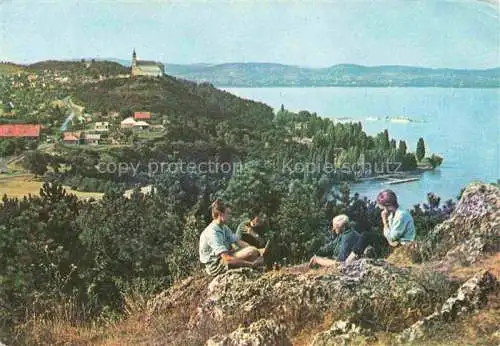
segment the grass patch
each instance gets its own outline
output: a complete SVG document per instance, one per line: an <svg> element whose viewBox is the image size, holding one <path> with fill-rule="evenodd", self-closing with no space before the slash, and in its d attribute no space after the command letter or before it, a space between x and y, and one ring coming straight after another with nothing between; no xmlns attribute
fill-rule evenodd
<svg viewBox="0 0 500 346"><path fill-rule="evenodd" d="M15 64L11 63L0 63L0 75L8 75L17 73L23 71L23 69L19 66Z"/></svg>
<svg viewBox="0 0 500 346"><path fill-rule="evenodd" d="M44 182L40 179L35 179L33 175L26 174L24 175L13 176L5 175L0 175L0 187L1 195L7 194L8 198L21 198L30 195L39 195L41 186ZM97 199L101 199L104 193L92 192L82 192L73 190L68 187L65 187L67 193L74 194L80 199L92 198Z"/></svg>

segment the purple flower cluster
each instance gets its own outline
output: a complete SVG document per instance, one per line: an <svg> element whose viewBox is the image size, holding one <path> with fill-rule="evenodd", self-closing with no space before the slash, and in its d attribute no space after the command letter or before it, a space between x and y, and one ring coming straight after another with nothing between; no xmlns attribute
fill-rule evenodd
<svg viewBox="0 0 500 346"><path fill-rule="evenodd" d="M488 210L488 206L486 202L482 196L478 195L473 195L468 198L461 201L456 208L456 212L458 215L465 216L472 218L478 218L482 217L487 214Z"/></svg>

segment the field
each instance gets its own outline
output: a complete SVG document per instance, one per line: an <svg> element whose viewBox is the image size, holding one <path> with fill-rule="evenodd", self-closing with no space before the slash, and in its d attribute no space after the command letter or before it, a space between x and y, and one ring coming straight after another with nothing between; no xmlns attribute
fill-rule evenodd
<svg viewBox="0 0 500 346"><path fill-rule="evenodd" d="M34 178L34 176L30 174L11 176L0 174L0 194L3 198L4 193L9 197L15 197L22 198L23 196L34 195L38 195L41 187L43 183L40 179ZM78 198L83 199L89 198L100 199L103 194L101 193L75 191L66 186L66 191L77 196Z"/></svg>
<svg viewBox="0 0 500 346"><path fill-rule="evenodd" d="M22 67L19 66L11 63L0 63L0 75L14 74L22 70Z"/></svg>

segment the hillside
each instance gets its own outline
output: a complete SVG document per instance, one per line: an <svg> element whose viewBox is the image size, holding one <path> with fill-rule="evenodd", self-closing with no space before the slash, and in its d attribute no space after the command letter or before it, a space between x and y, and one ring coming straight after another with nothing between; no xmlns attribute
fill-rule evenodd
<svg viewBox="0 0 500 346"><path fill-rule="evenodd" d="M13 63L5 62L0 62L0 76L3 75L8 75L16 73L22 70L22 66Z"/></svg>
<svg viewBox="0 0 500 346"><path fill-rule="evenodd" d="M133 111L140 111L147 110L151 112L169 115L182 115L189 119L193 117L233 120L241 114L251 111L262 112L264 117L255 120L263 121L272 119L272 109L261 103L242 99L223 91L219 90L208 84L198 84L177 79L169 76L161 78L151 79L146 78L130 79L110 79L91 84L75 86L72 96L86 107L90 111L114 110L129 109Z"/></svg>
<svg viewBox="0 0 500 346"><path fill-rule="evenodd" d="M73 146L57 145L55 151L59 153L59 161L47 160L56 168L59 163L72 168L57 175L57 179L65 185L93 192L104 192L119 184L125 189L154 183L154 178L147 173L148 162L163 162L174 157L185 162L201 163L210 160L232 164L248 160L258 161L272 167L273 172L295 178L306 172L284 172L284 162L298 163L313 161L318 167L326 162L334 163L338 168L344 163L355 162L363 152L367 161L373 164L395 157L403 162L401 170L410 171L417 168L414 154L406 152L406 146L389 137L387 130L372 138L364 132L360 123L336 124L331 120L306 111L293 113L283 109L275 114L272 108L262 103L241 98L216 88L210 83L197 83L166 75L160 78L130 78L125 67L114 62L102 61L46 61L23 67L26 73L1 80L0 91L4 104L14 101L16 121L41 123L56 142L60 142L61 126L73 109L58 105L53 101L70 99L82 109L71 121L69 130L92 132L96 122L109 122L109 129L100 141L103 147ZM116 164L123 162L140 166L138 171L119 174L98 172L93 164L84 168L76 166L78 154L85 156L89 163L103 161ZM121 121L138 110L152 113L151 131L135 131L121 127ZM321 172L322 168L314 172L315 179L320 179L323 172L328 174L323 178L337 182L355 179L353 171Z"/></svg>
<svg viewBox="0 0 500 346"><path fill-rule="evenodd" d="M233 269L213 279L202 274L192 276L179 282L148 300L137 296L127 298L127 316L120 322L104 328L73 326L56 321L38 325L40 330L34 329L30 341L38 343L61 344L130 345L206 345L210 346L245 345L257 346L294 345L300 346L421 344L426 345L497 345L500 340L498 329L500 323L499 306L500 245L498 237L500 218L500 187L488 184L471 184L466 189L456 209L448 220L438 226L412 249L396 249L387 260L360 259L346 266L314 270L302 265L264 273L247 269ZM430 245L437 250L430 255L425 249Z"/></svg>
<svg viewBox="0 0 500 346"><path fill-rule="evenodd" d="M81 75L96 76L101 75L106 76L110 76L129 73L129 69L115 62L107 61L82 61L78 62L72 61L47 60L24 66L25 71L35 73L41 73L45 71L49 71L57 73L62 73L72 75Z"/></svg>
<svg viewBox="0 0 500 346"><path fill-rule="evenodd" d="M166 71L171 75L199 82L207 81L221 87L243 87L330 86L365 87L456 87L483 88L495 88L500 87L500 68L481 70L436 69L402 66L379 66L371 67L345 64L322 68L310 68L268 63L230 63L214 65L201 64L189 65L166 64Z"/></svg>

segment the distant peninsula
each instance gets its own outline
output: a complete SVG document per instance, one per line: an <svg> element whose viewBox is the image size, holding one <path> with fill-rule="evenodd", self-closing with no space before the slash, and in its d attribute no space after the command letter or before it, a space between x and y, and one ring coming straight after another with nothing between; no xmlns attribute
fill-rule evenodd
<svg viewBox="0 0 500 346"><path fill-rule="evenodd" d="M434 87L457 88L500 88L500 68L495 68L482 70L448 69L441 68L437 69L405 66L379 66L371 67L349 64L336 65L325 68L310 68L270 63L228 63L224 64L195 64L189 65L165 64L166 72L170 75L198 82L208 82L220 87Z"/></svg>

